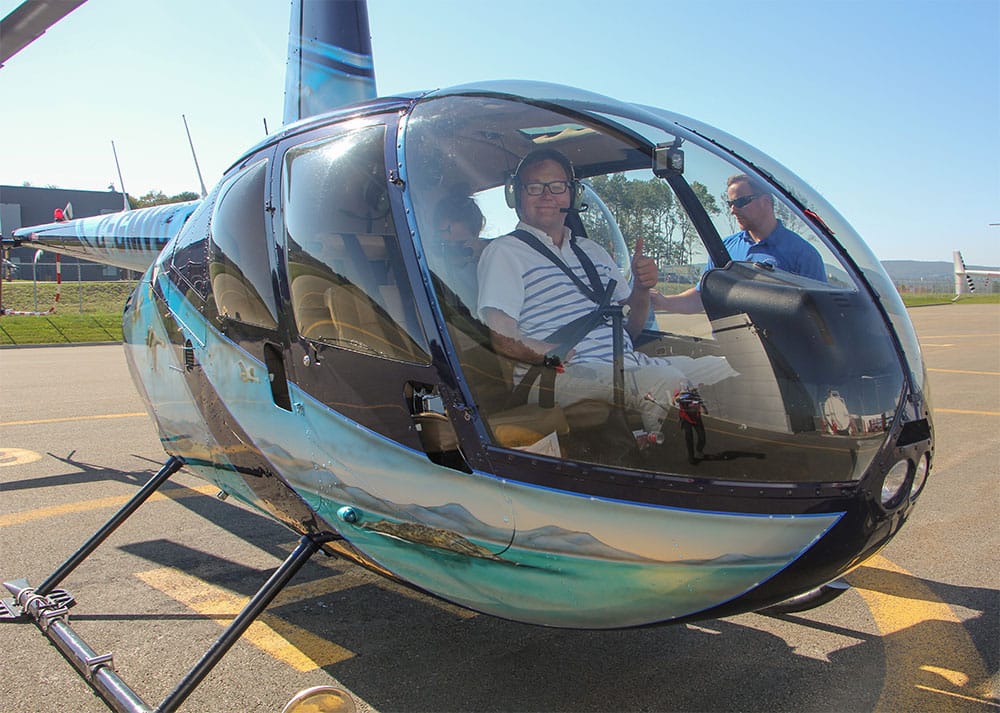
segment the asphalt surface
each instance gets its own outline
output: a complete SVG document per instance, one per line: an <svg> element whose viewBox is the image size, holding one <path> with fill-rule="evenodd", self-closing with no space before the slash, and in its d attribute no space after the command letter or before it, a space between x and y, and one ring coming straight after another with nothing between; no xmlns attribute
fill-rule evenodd
<svg viewBox="0 0 1000 713"><path fill-rule="evenodd" d="M781 618L752 615L644 630L585 632L538 628L475 615L407 591L351 564L316 556L184 704L181 711L212 713L279 710L297 691L320 683L346 686L362 711L999 711L997 666L1000 659L1000 529L997 524L1000 433L1000 305L958 305L911 309L929 370L936 432L936 456L929 484L904 529L884 551L848 576L855 588L821 609ZM165 459L156 434L132 385L120 346L0 349L0 580L26 577L36 586L132 495ZM62 584L78 599L70 623L98 653L113 652L118 673L152 706L159 702L202 655L248 598L295 545L295 535L253 512L217 500L207 484L181 471ZM103 713L108 708L32 623L0 622L0 709L6 713L65 711Z"/></svg>

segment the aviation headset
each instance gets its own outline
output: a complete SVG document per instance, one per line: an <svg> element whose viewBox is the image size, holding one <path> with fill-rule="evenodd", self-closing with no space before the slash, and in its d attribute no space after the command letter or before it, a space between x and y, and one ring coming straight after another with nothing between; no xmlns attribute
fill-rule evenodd
<svg viewBox="0 0 1000 713"><path fill-rule="evenodd" d="M508 207L518 209L520 204L520 175L525 167L547 160L552 160L560 164L564 169L570 184L569 189L571 195L570 210L575 211L581 210L583 203L584 187L582 183L576 179L573 166L569 159L559 151L554 149L535 149L522 158L515 170L507 179L505 185L505 197Z"/></svg>

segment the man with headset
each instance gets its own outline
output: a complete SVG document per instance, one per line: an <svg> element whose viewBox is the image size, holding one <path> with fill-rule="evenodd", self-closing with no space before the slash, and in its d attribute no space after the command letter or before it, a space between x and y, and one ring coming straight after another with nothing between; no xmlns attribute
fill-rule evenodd
<svg viewBox="0 0 1000 713"><path fill-rule="evenodd" d="M649 311L650 288L657 283L657 266L653 260L643 255L641 241L632 259L633 285L629 285L608 253L593 241L573 234L566 224L567 215L579 210L583 187L575 178L573 166L563 154L550 148L530 152L520 163L507 186L508 204L515 208L520 222L512 233L491 241L478 264L479 315L489 329L495 350L519 362L514 374L515 392L533 368L558 371L554 384L555 398L563 407L585 399L612 400L614 329L608 320L593 318L601 302L610 300L630 308L624 324L625 406L640 411L646 431L659 431L674 389L695 370L707 378L690 380L707 383L718 380L719 371L690 358L658 359L634 351L631 341L642 329ZM539 386L528 384L536 400Z"/></svg>

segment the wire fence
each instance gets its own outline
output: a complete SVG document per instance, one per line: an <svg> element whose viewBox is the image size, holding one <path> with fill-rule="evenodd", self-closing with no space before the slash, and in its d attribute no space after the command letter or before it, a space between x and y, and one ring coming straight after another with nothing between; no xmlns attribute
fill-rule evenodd
<svg viewBox="0 0 1000 713"><path fill-rule="evenodd" d="M28 312L43 313L55 310L62 313L94 314L121 312L127 297L134 288L140 276L137 272L87 262L81 263L62 264L57 272L55 261L39 261L31 264L6 265L0 275L0 306L10 312Z"/></svg>

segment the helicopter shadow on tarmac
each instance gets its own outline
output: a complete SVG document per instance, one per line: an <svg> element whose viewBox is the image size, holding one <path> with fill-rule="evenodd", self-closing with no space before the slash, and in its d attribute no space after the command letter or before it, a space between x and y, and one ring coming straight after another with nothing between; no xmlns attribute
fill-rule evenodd
<svg viewBox="0 0 1000 713"><path fill-rule="evenodd" d="M874 592L978 611L963 623L929 619L883 637L841 624L860 602L852 595L805 614L770 617L751 615L682 625L611 631L580 631L537 627L469 613L415 592L351 564L328 558L313 558L292 582L311 585L312 596L284 604L279 597L267 613L349 651L354 655L322 668L380 711L444 711L769 710L873 710L893 687L897 672L887 658L888 652L919 647L928 664L911 673L917 677L906 704L941 711L961 700L964 710L980 710L969 698L980 700L982 711L996 709L987 699L987 680L947 681L934 671L961 669L925 643L970 636L988 671L996 671L995 633L998 629L996 592L974 587L957 587L863 565L848 578L855 585ZM174 568L213 587L247 598L271 571L174 540L157 538L117 546L121 551L156 566ZM227 532L281 560L292 546L283 527L249 511L194 492L188 497L171 499ZM138 484L144 475L75 462L71 453L60 461L83 472L51 476L32 488L99 479ZM181 621L209 618L199 613L156 612L107 614L95 610L96 601L89 601L88 612L75 611L74 619L116 625L135 620ZM177 630L177 646L190 645ZM942 700L942 688L957 698Z"/></svg>
<svg viewBox="0 0 1000 713"><path fill-rule="evenodd" d="M43 477L0 482L0 492L7 492L82 484L103 480L141 486L155 473L160 464L153 468L135 471L124 471L109 468L105 466L87 463L74 459L77 450L73 449L65 457L46 451L46 455L76 470L69 472ZM133 454L134 459L150 460Z"/></svg>
<svg viewBox="0 0 1000 713"><path fill-rule="evenodd" d="M969 670L947 656L947 646L930 651L927 641L949 642L971 634L981 653L989 649L990 631L996 632L996 610L989 611L990 592L974 588L950 587L869 567L857 574L858 585L909 598L932 589L955 598L948 605L987 610L963 623L930 618L884 637L843 625L845 607L857 607L857 597L848 597L804 615L772 617L753 615L674 626L612 631L579 631L535 627L484 616L465 617L460 609L418 595L368 573L359 584L352 569L321 561L302 570L301 579L335 591L287 604L276 602L269 613L353 652L352 656L323 669L381 711L548 711L872 710L893 699L910 709L957 710L979 710L967 698L981 698L981 710L991 710L982 676L963 682L942 677L938 671ZM161 566L179 567L203 576L213 585L248 596L266 572L167 541L149 541L124 548ZM901 650L919 653L921 664L901 672L893 658ZM966 699L942 700L941 690ZM352 578L348 587L337 582L339 578ZM942 604L925 595L927 605Z"/></svg>

